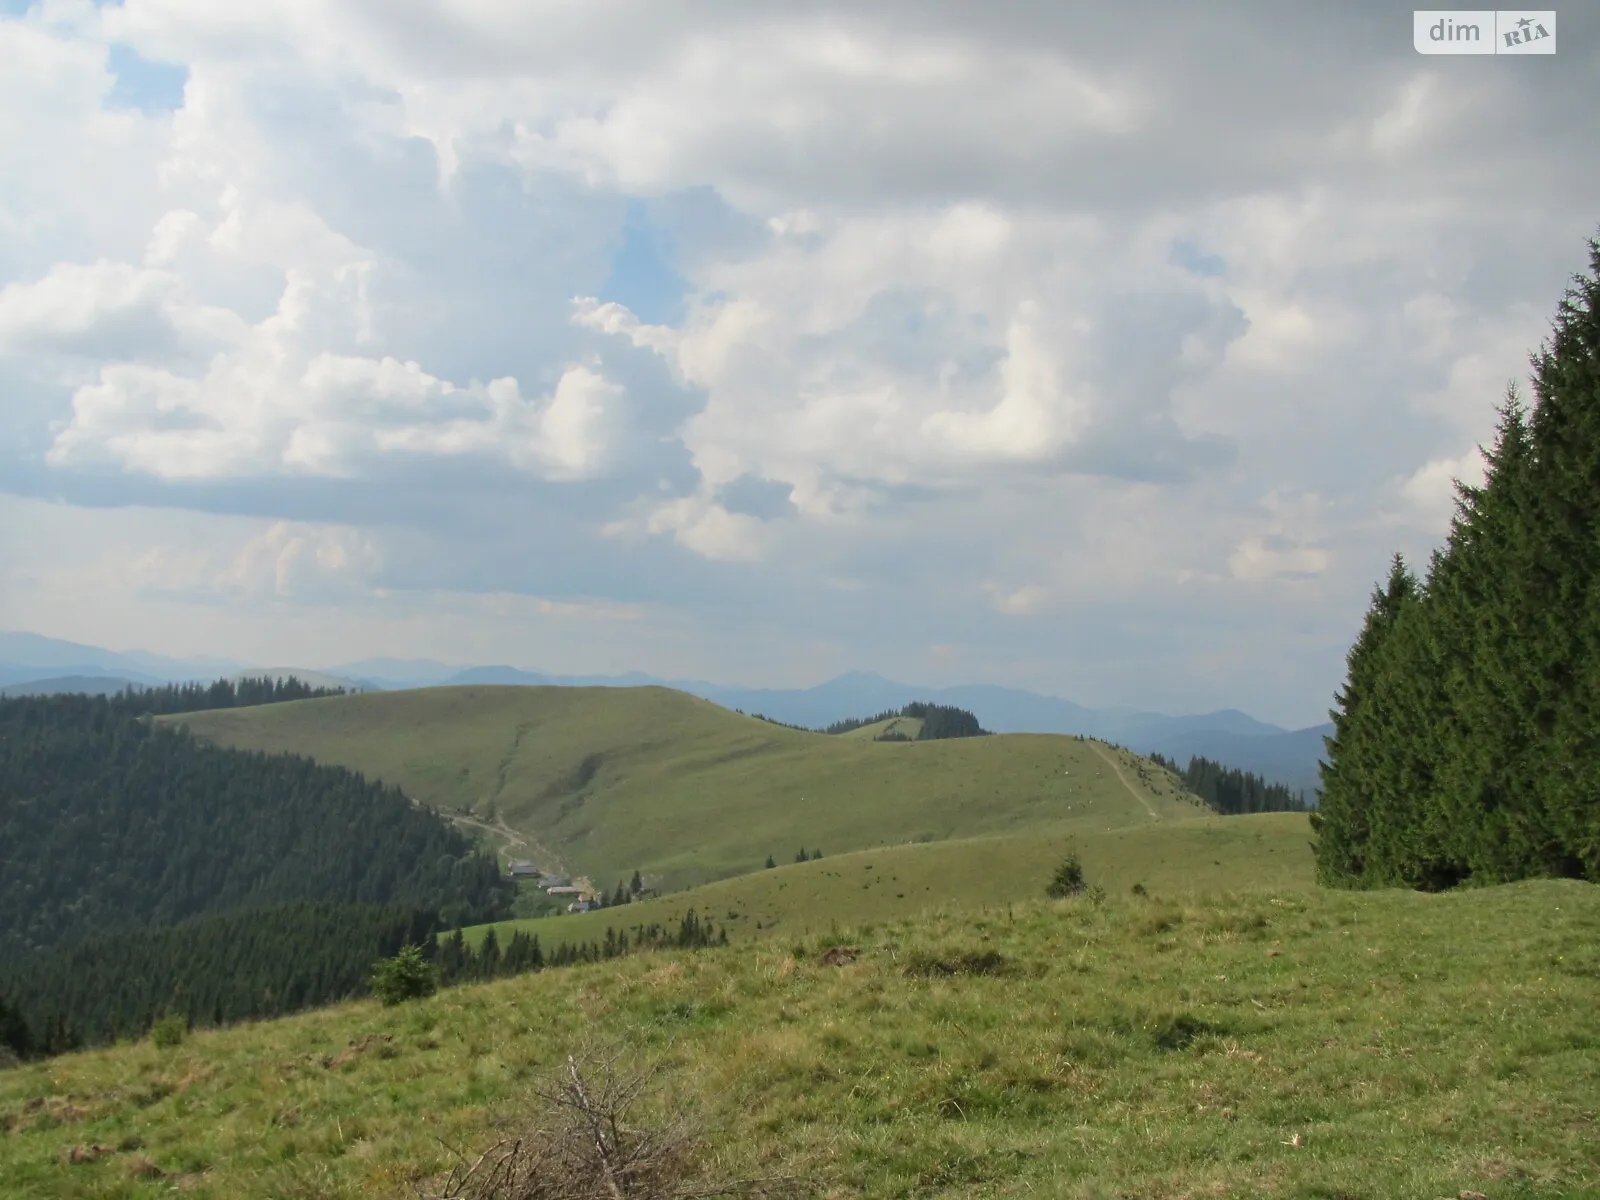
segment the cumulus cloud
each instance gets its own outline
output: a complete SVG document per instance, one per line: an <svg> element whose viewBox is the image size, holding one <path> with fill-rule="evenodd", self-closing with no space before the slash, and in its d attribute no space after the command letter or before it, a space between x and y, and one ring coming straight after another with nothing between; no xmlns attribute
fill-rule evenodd
<svg viewBox="0 0 1600 1200"><path fill-rule="evenodd" d="M505 0L396 9L357 3L45 0L1 22L0 157L10 167L0 203L0 438L7 486L99 506L139 502L253 516L241 597L325 586L332 578L396 578L423 609L455 586L554 605L636 604L670 595L731 644L773 644L753 613L782 613L777 629L817 628L845 666L902 663L1022 663L1068 686L1115 645L1162 646L1153 661L1224 687L1215 645L1240 650L1229 621L1350 624L1392 541L1441 535L1452 473L1470 473L1507 377L1518 375L1592 223L1600 169L1587 149L1598 41L1574 36L1540 75L1421 60L1375 1L1288 13L1251 1L1150 11L892 0L869 11L822 1L773 11L722 0L611 0L528 9ZM187 71L177 111L114 105L113 44ZM630 310L624 221L645 212L677 301ZM1330 689L1343 654L1334 638L1273 651ZM367 555L361 539L414 539L415 553ZM1123 638L1105 632L1137 609L1143 624Z"/></svg>
<svg viewBox="0 0 1600 1200"><path fill-rule="evenodd" d="M181 286L178 279L168 272L103 261L90 264L58 263L43 278L31 283L12 283L0 290L0 352L58 351L105 359L148 350L149 344L170 334L170 312Z"/></svg>
<svg viewBox="0 0 1600 1200"><path fill-rule="evenodd" d="M187 376L139 362L109 365L73 395L72 421L56 436L48 460L59 467L104 461L169 480L280 474L355 477L370 471L375 460L391 454L501 457L520 470L555 479L583 479L603 470L620 389L584 365L567 369L547 399L524 398L514 377L461 386L426 373L417 363L316 351L316 308L337 301L327 282L293 271L274 315L241 332L234 347L213 359L203 376ZM0 293L0 329L9 310ZM345 298L355 290L344 280Z"/></svg>
<svg viewBox="0 0 1600 1200"><path fill-rule="evenodd" d="M1403 482L1400 491L1405 500L1414 506L1422 520L1433 528L1443 528L1455 512L1458 482L1470 486L1481 486L1487 465L1479 449L1459 457L1435 459L1422 466Z"/></svg>
<svg viewBox="0 0 1600 1200"><path fill-rule="evenodd" d="M326 598L363 592L382 563L375 541L360 531L346 527L321 527L300 523L276 522L244 545L227 566L205 581L213 590L231 597L290 599ZM151 580L170 579L169 565L159 562Z"/></svg>
<svg viewBox="0 0 1600 1200"><path fill-rule="evenodd" d="M1174 385L1204 370L1244 325L1218 317L1229 305L1168 266L1153 246L1140 248L1131 265L1194 302L1186 309L1141 300L1121 323L1151 341L1131 363L1106 345L1126 346L1127 329L1114 327L1101 289L1130 262L1090 226L1068 218L1011 219L990 207L962 203L928 213L805 221L805 237L794 238L785 217L767 254L718 267L707 274L708 294L678 329L646 324L620 305L591 298L577 302L574 322L662 356L684 384L706 392L706 407L685 426L684 441L704 479L714 487L750 472L792 484L794 502L807 517L825 518L871 506L876 488L914 483L966 487L1016 467L1139 475L1143 460L1184 452L1192 437L1157 416L1170 410Z"/></svg>

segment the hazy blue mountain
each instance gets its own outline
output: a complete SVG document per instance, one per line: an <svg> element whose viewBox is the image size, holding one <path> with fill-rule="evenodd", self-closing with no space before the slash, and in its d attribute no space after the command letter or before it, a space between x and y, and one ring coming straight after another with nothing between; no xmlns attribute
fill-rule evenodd
<svg viewBox="0 0 1600 1200"><path fill-rule="evenodd" d="M1333 732L1333 725L1328 723L1299 730L1263 736L1245 736L1218 731L1198 730L1174 735L1142 745L1128 744L1129 748L1141 753L1158 752L1185 765L1192 756L1202 756L1225 765L1256 773L1269 780L1312 795L1320 788L1318 765L1324 752L1323 738Z"/></svg>
<svg viewBox="0 0 1600 1200"><path fill-rule="evenodd" d="M750 689L680 681L661 681L724 705L811 727L822 727L844 718L867 716L917 700L957 706L973 712L985 729L1003 733L1022 732L1084 734L1132 745L1131 738L1144 741L1204 730L1247 736L1265 736L1286 733L1282 727L1264 723L1236 710L1178 717L1126 709L1092 709L1061 698L993 685L968 685L934 688L899 683L865 671L843 675L807 690Z"/></svg>
<svg viewBox="0 0 1600 1200"><path fill-rule="evenodd" d="M10 683L0 687L0 697L53 695L67 693L79 693L89 695L112 695L131 687L136 689L146 686L146 682L121 676L76 674Z"/></svg>
<svg viewBox="0 0 1600 1200"><path fill-rule="evenodd" d="M29 633L0 632L0 668L8 683L46 677L115 675L149 683L184 682L195 680L213 680L237 671L249 665L240 661L203 656L179 659L139 651L118 652Z"/></svg>
<svg viewBox="0 0 1600 1200"><path fill-rule="evenodd" d="M166 682L153 677L128 671L116 672L106 670L91 664L73 664L60 667L26 666L0 662L0 686L68 678L95 678L148 684Z"/></svg>
<svg viewBox="0 0 1600 1200"><path fill-rule="evenodd" d="M623 687L650 686L666 686L700 695L683 681L666 680L638 672L632 672L621 675L561 675L532 672L504 665L496 666L481 666L462 669L440 682L439 686L482 685L555 686L587 687L592 686ZM696 684L700 687L709 687L713 685Z"/></svg>
<svg viewBox="0 0 1600 1200"><path fill-rule="evenodd" d="M371 684L382 690L393 690L438 685L463 669L462 664L448 664L431 660L378 657L330 666L323 669L329 674L360 680Z"/></svg>
<svg viewBox="0 0 1600 1200"><path fill-rule="evenodd" d="M440 682L440 686L484 685L552 686L559 682L553 677L503 665L472 667L461 670Z"/></svg>

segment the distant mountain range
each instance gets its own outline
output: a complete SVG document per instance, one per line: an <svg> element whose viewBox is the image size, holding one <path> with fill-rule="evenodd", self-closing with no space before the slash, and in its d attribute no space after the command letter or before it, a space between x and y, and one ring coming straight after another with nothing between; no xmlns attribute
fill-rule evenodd
<svg viewBox="0 0 1600 1200"><path fill-rule="evenodd" d="M51 695L65 693L77 693L89 695L112 695L123 691L130 687L143 687L148 685L142 682L119 676L105 675L69 675L32 679L10 683L0 686L0 697L14 697L36 695Z"/></svg>
<svg viewBox="0 0 1600 1200"><path fill-rule="evenodd" d="M372 690L475 684L542 686L672 687L728 707L811 728L900 707L915 700L953 705L973 712L985 728L996 732L1082 734L1120 744L1140 753L1160 753L1183 764L1196 754L1311 794L1320 786L1317 767L1331 724L1290 731L1233 709L1175 717L1125 708L1096 709L1024 690L980 684L933 689L894 681L870 672L851 672L807 689L763 689L721 685L698 680L664 679L637 672L612 676L542 674L507 666L459 666L428 660L375 658L314 670L284 667L260 668L236 661L212 658L177 659L138 652L116 652L30 634L0 633L0 694L118 690L125 685L208 680L241 674L293 675L314 686Z"/></svg>
<svg viewBox="0 0 1600 1200"><path fill-rule="evenodd" d="M137 651L119 652L28 633L0 632L0 685L23 682L49 677L112 677L143 684L213 680L239 671L250 665L238 660L203 657L180 659Z"/></svg>

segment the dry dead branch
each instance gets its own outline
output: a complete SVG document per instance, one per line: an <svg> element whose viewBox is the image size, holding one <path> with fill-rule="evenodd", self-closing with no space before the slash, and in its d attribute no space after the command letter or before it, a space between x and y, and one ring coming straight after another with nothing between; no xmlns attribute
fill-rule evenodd
<svg viewBox="0 0 1600 1200"><path fill-rule="evenodd" d="M697 1170L696 1152L702 1139L683 1117L654 1126L634 1123L629 1114L652 1089L654 1070L618 1071L619 1056L586 1055L584 1067L574 1055L546 1083L533 1089L537 1107L536 1127L516 1137L503 1139L470 1163L465 1157L437 1191L417 1190L421 1200L710 1200L714 1197L777 1198L801 1194L792 1180L781 1179L722 1181L707 1179Z"/></svg>

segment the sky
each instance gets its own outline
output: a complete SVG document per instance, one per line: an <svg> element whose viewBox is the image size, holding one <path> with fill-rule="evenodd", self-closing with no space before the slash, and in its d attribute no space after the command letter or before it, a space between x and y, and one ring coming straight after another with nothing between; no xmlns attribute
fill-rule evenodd
<svg viewBox="0 0 1600 1200"><path fill-rule="evenodd" d="M379 655L796 688L856 669L932 686L988 681L1103 704L1185 713L1232 706L1291 728L1324 720L1371 592L1396 550L1420 562L1447 534L1454 478L1476 479L1507 383L1521 379L1600 223L1600 9L1560 9L1555 56L1419 56L1410 11L1387 3L1042 5L1031 0L736 3L726 0L49 0L0 6L0 627L123 649L322 667Z"/></svg>

